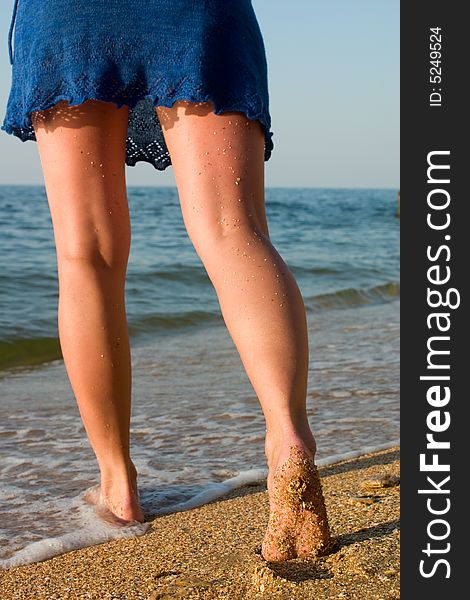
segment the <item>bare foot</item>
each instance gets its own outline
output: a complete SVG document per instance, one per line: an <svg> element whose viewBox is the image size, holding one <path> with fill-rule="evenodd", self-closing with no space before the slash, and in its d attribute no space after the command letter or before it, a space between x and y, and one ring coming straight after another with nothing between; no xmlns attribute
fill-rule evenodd
<svg viewBox="0 0 470 600"><path fill-rule="evenodd" d="M119 525L125 525L144 522L144 515L139 502L139 494L137 484L137 472L135 466L131 460L130 465L130 482L126 482L119 484L111 484L107 483L106 488L101 484L94 486L85 492L83 496L84 501L94 506L96 514L103 520L112 524Z"/></svg>
<svg viewBox="0 0 470 600"><path fill-rule="evenodd" d="M327 554L332 546L332 542L320 479L313 459L305 449L291 444L288 459L275 469L273 475L268 478L268 489L270 501L270 513L268 525L262 545L262 556L266 561L280 561L296 558L308 559Z"/></svg>

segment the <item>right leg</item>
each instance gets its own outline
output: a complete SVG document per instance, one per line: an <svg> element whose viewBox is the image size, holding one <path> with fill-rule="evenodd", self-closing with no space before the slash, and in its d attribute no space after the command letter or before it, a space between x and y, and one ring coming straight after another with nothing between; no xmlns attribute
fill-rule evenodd
<svg viewBox="0 0 470 600"><path fill-rule="evenodd" d="M325 551L330 537L326 512L318 474L314 468L315 441L308 421L306 405L308 366L308 335L305 309L298 285L269 237L264 202L264 136L260 123L248 120L243 113L233 112L215 115L210 103L194 103L182 101L171 108L156 107L171 156L186 229L216 291L225 323L238 350L247 374L260 401L266 420L265 450L269 469L267 482L271 509L268 527L262 546L262 556L268 560L283 560L296 557L311 557Z"/></svg>
<svg viewBox="0 0 470 600"><path fill-rule="evenodd" d="M56 245L59 286L58 325L61 348L67 372L87 434L98 461L101 477L101 491L112 514L127 521L144 519L137 497L137 474L130 458L129 437L131 406L131 361L124 292L131 233L125 181L125 141L127 132L128 110L126 106L119 109L111 103L88 101L81 105L72 107L63 101L48 110L35 113L33 121L41 160Z"/></svg>

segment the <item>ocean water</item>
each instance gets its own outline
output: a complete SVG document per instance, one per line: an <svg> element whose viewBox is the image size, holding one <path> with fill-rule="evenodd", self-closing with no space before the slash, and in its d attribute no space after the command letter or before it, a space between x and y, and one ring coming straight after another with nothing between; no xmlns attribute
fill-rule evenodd
<svg viewBox="0 0 470 600"><path fill-rule="evenodd" d="M202 504L243 483L258 481L265 476L264 423L258 401L222 319L215 292L184 228L176 188L128 188L132 227L132 241L126 283L126 305L131 338L133 375L132 456L139 473L139 487L144 513L149 517ZM0 278L0 568L41 560L63 552L116 537L145 534L147 525L119 529L99 522L81 498L83 491L99 482L98 471L61 358L57 334L58 283L53 230L43 187L0 186L0 236L2 244ZM310 364L308 395L309 418L318 444L318 464L396 443L399 433L399 220L395 217L397 190L267 188L266 207L271 239L297 280L305 302L309 330Z"/></svg>

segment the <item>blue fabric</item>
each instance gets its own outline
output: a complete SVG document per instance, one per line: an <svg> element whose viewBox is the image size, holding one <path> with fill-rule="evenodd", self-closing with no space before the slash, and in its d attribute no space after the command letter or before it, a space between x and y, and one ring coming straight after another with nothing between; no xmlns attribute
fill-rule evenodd
<svg viewBox="0 0 470 600"><path fill-rule="evenodd" d="M32 111L48 109L60 100L66 100L72 105L80 104L89 98L130 106L128 133L126 144L126 163L131 166L140 161L148 162L161 171L172 163L154 106L171 106L177 99L203 102L212 101L216 115L228 111L241 111L250 119L259 119L265 134L265 160L269 160L273 147L269 104L267 64L263 39L251 0L15 0L9 34L9 52L12 65L12 83L5 116L1 129L25 141L36 139L31 120Z"/></svg>

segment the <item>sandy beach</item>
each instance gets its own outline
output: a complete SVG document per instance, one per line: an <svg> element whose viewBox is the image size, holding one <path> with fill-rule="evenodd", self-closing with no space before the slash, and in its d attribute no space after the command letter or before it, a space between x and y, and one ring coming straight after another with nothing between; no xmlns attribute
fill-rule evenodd
<svg viewBox="0 0 470 600"><path fill-rule="evenodd" d="M67 553L42 562L0 571L1 600L54 600L79 599L108 600L151 600L176 598L201 599L241 599L268 598L313 600L342 598L390 600L399 598L399 448L393 448L319 469L332 531L338 546L329 556L310 561L293 560L282 563L268 563L260 556L261 544L268 517L268 500L265 483L234 490L224 498L195 509L159 517L153 520L151 529L144 535L136 538L117 540Z"/></svg>

